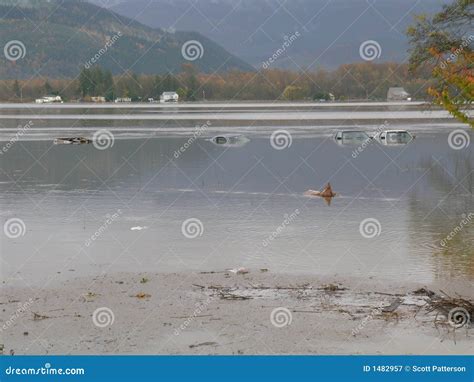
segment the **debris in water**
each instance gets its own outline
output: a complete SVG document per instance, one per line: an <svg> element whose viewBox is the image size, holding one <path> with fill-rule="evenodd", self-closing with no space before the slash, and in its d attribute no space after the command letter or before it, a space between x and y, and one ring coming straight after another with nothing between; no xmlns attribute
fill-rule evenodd
<svg viewBox="0 0 474 382"><path fill-rule="evenodd" d="M41 320L50 318L49 316L43 315L33 312L33 320L38 321L36 320Z"/></svg>
<svg viewBox="0 0 474 382"><path fill-rule="evenodd" d="M249 300L253 298L249 296L247 296L238 295L225 291L221 291L219 294L220 298L226 300Z"/></svg>
<svg viewBox="0 0 474 382"><path fill-rule="evenodd" d="M148 282L150 280L148 278L144 277L140 280L141 281L139 282L143 284Z"/></svg>
<svg viewBox="0 0 474 382"><path fill-rule="evenodd" d="M328 284L324 285L317 289L323 290L329 292L333 292L346 290L348 288L346 288L339 284Z"/></svg>
<svg viewBox="0 0 474 382"><path fill-rule="evenodd" d="M61 138L57 138L54 140L54 144L88 144L92 143L92 140L88 138L80 137L59 137Z"/></svg>
<svg viewBox="0 0 474 382"><path fill-rule="evenodd" d="M214 143L216 145L227 147L241 147L248 143L250 141L248 138L241 134L232 135L230 134L225 134L217 136L216 136L210 139L210 142Z"/></svg>
<svg viewBox="0 0 474 382"><path fill-rule="evenodd" d="M396 298L390 305L383 308L382 307L382 312L385 313L393 313L402 303L402 299L400 298Z"/></svg>
<svg viewBox="0 0 474 382"><path fill-rule="evenodd" d="M316 196L324 198L328 205L330 205L332 198L336 196L337 195L334 191L333 193L330 183L328 182L325 188L321 191L309 190L305 192L306 197L307 196Z"/></svg>
<svg viewBox="0 0 474 382"><path fill-rule="evenodd" d="M431 297L435 296L435 292L432 291L425 288L420 288L414 291L413 292L414 295L423 296Z"/></svg>
<svg viewBox="0 0 474 382"><path fill-rule="evenodd" d="M133 231L139 231L144 230L148 228L147 226L133 226L135 227L131 227L130 230Z"/></svg>
<svg viewBox="0 0 474 382"><path fill-rule="evenodd" d="M245 274L249 273L249 270L243 267L239 267L241 268L230 269L226 271L236 274Z"/></svg>
<svg viewBox="0 0 474 382"><path fill-rule="evenodd" d="M460 328L464 326L468 327L473 322L472 320L474 316L474 304L468 300L458 297L456 298L452 297L441 291L442 295L433 294L428 302L428 312L436 311L439 314L441 314L446 317L449 324L456 328Z"/></svg>
<svg viewBox="0 0 474 382"><path fill-rule="evenodd" d="M203 346L213 346L218 344L215 342L204 342L202 343L197 344L189 345L189 348L195 348Z"/></svg>
<svg viewBox="0 0 474 382"><path fill-rule="evenodd" d="M133 297L135 297L140 299L149 298L151 297L151 295L146 293L138 293L138 294Z"/></svg>

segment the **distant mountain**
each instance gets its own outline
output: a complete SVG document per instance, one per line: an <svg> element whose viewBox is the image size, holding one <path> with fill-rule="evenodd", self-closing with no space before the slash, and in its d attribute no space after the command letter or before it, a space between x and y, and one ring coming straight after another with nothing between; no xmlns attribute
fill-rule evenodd
<svg viewBox="0 0 474 382"><path fill-rule="evenodd" d="M360 61L359 48L364 41L375 40L381 47L381 54L377 61L402 61L406 59L407 41L405 32L408 25L412 23L414 14L435 12L446 0L247 0L116 0L112 1L92 0L103 4L109 4L113 10L150 26L169 29L197 31L219 43L231 52L258 68L284 45L286 38L290 39L296 32L300 35L281 53L272 65L278 67L298 69L299 67L314 66L334 67L344 63Z"/></svg>
<svg viewBox="0 0 474 382"><path fill-rule="evenodd" d="M0 47L4 54L0 54L0 79L39 77L70 77L78 75L81 68L95 62L117 74L128 70L138 73L155 73L178 72L184 63L191 63L204 72L223 72L231 69L252 70L252 67L209 39L196 32L181 32L171 33L150 27L84 1L70 0L0 0ZM188 48L183 52L183 45Z"/></svg>

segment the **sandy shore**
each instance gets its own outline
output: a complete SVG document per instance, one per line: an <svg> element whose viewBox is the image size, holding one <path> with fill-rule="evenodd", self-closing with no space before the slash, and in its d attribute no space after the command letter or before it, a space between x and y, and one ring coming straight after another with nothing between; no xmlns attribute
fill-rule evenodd
<svg viewBox="0 0 474 382"><path fill-rule="evenodd" d="M139 274L109 274L96 277L73 279L43 290L3 286L0 307L1 328L0 341L4 346L6 355L11 349L17 354L471 354L474 331L466 326L455 330L447 323L444 317L428 312L425 305L428 297L413 293L420 285L399 285L368 280L351 280L335 277L325 279L312 276L276 275L270 271L253 269L248 274L235 274L231 272L209 273ZM446 292L472 299L472 290L454 285L441 287ZM441 286L432 285L427 287L438 292Z"/></svg>

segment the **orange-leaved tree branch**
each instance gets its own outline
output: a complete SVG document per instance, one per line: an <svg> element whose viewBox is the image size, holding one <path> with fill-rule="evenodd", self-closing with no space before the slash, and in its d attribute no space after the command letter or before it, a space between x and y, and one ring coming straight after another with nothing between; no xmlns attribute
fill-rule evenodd
<svg viewBox="0 0 474 382"><path fill-rule="evenodd" d="M430 70L432 74L433 84L428 90L435 103L440 105L456 118L474 128L474 121L471 115L474 98L474 35L471 27L474 16L474 3L470 0L456 0L453 4L444 7L442 11L432 17L422 16L417 17L416 24L408 29L411 45L410 69L414 72L418 70Z"/></svg>

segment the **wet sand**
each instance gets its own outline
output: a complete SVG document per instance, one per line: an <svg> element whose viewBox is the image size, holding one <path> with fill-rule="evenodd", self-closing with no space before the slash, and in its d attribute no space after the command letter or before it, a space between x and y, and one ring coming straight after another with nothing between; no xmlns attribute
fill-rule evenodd
<svg viewBox="0 0 474 382"><path fill-rule="evenodd" d="M16 354L468 354L472 353L473 331L466 327L455 329L449 325L444 317L428 312L426 308L427 296L414 295L413 291L425 285L384 283L370 279L348 279L337 276L323 277L274 274L269 270L252 269L246 274L235 274L231 272L204 273L196 272L162 274L152 273L120 273L80 278L59 282L44 289L4 286L0 303L0 319L4 324L0 336L6 353L13 349ZM448 285L428 285L426 288L472 299L474 294L465 283ZM392 312L383 312L384 308L397 301L402 303Z"/></svg>

